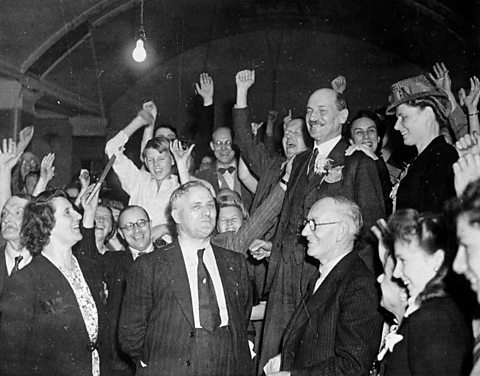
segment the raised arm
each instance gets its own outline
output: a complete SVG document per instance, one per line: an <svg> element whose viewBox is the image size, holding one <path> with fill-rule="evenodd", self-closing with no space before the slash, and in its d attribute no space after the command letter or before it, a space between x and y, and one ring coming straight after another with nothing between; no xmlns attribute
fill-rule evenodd
<svg viewBox="0 0 480 376"><path fill-rule="evenodd" d="M480 133L479 113L478 108L478 104L480 97L480 80L475 76L470 78L470 91L467 96L464 89L460 89L459 93L460 105L465 104L468 112L469 132L471 134L474 132Z"/></svg>
<svg viewBox="0 0 480 376"><path fill-rule="evenodd" d="M2 210L5 203L11 196L11 178L12 170L17 163L20 157L21 153L18 152L17 147L15 143L12 139L3 139L2 145L0 149L0 211Z"/></svg>
<svg viewBox="0 0 480 376"><path fill-rule="evenodd" d="M35 197L46 190L48 183L52 180L55 175L55 166L53 165L55 158L55 153L48 153L42 160L40 170L40 176L38 181L32 194Z"/></svg>
<svg viewBox="0 0 480 376"><path fill-rule="evenodd" d="M175 160L180 181L181 184L185 184L191 180L191 177L189 171L189 160L191 156L192 151L195 146L194 144L190 145L188 149L185 150L179 140L170 141L170 150Z"/></svg>
<svg viewBox="0 0 480 376"><path fill-rule="evenodd" d="M148 141L153 138L154 134L154 128L155 122L158 112L156 105L152 100L143 104L142 109L150 114L149 123L145 127L143 133L141 144L140 159L143 163L143 152Z"/></svg>

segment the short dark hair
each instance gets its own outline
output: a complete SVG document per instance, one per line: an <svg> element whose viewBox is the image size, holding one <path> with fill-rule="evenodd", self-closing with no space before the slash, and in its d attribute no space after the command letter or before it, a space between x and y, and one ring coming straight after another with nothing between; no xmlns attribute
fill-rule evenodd
<svg viewBox="0 0 480 376"><path fill-rule="evenodd" d="M218 209L226 207L236 207L241 211L243 219L245 220L249 218L249 214L241 197L239 193L227 188L223 188L216 194L218 195L217 199ZM225 193L223 195L220 193Z"/></svg>
<svg viewBox="0 0 480 376"><path fill-rule="evenodd" d="M445 288L446 278L453 262L454 256L453 248L450 243L449 234L445 218L442 214L426 213L421 214L413 209L402 209L391 215L388 222L388 226L391 232L390 244L400 241L408 244L415 240L418 242L419 248L427 254L432 255L438 250L443 250L444 254L444 259L435 276L428 282L423 291L419 294L418 299L420 304L434 297L441 297L446 295Z"/></svg>
<svg viewBox="0 0 480 376"><path fill-rule="evenodd" d="M150 148L156 150L160 153L166 152L170 153L170 140L163 136L158 136L160 137L155 137L149 140L145 146L143 153L143 157L146 158L145 153L146 150Z"/></svg>
<svg viewBox="0 0 480 376"><path fill-rule="evenodd" d="M132 208L137 208L141 210L145 213L147 219L150 221L150 218L147 211L142 207L137 205L130 205L126 207L119 213L118 220L118 227L120 224L120 222L123 214L129 210L134 209Z"/></svg>
<svg viewBox="0 0 480 376"><path fill-rule="evenodd" d="M29 202L25 208L22 222L22 226L20 234L21 244L27 248L33 255L39 254L50 241L51 232L55 226L55 208L53 204L53 199L61 197L67 199L67 195L62 191L57 189L58 190L48 190L40 194Z"/></svg>
<svg viewBox="0 0 480 376"><path fill-rule="evenodd" d="M158 130L162 128L167 129L173 132L174 133L176 138L178 138L178 133L177 129L173 126L168 124L158 124L160 125L155 125L153 134L155 135L155 134Z"/></svg>

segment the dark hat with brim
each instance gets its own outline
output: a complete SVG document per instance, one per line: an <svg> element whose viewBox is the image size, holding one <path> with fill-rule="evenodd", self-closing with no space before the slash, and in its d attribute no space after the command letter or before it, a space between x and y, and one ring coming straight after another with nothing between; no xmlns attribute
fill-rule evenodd
<svg viewBox="0 0 480 376"><path fill-rule="evenodd" d="M447 94L442 90L437 88L429 81L425 75L420 75L399 81L391 86L391 94L389 98L390 105L387 107L386 114L389 115L394 115L396 107L403 103L422 98L431 97L443 98L448 100Z"/></svg>

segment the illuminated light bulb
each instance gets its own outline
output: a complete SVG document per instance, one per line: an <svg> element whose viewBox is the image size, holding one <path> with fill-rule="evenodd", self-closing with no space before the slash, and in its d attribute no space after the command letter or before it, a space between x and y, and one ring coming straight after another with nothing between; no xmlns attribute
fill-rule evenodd
<svg viewBox="0 0 480 376"><path fill-rule="evenodd" d="M139 63L146 61L145 60L147 55L146 52L144 45L144 41L142 39L138 39L136 43L136 46L133 51L132 54L133 60Z"/></svg>

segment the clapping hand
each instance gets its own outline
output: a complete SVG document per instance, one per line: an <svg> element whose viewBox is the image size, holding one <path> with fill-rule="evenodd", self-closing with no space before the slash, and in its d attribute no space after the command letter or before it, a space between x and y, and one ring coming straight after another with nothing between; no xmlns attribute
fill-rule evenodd
<svg viewBox="0 0 480 376"><path fill-rule="evenodd" d="M466 105L469 114L473 114L477 112L477 108L480 97L480 83L479 79L475 76L470 78L470 91L467 96L465 91L462 87L459 92L459 98L461 106Z"/></svg>

